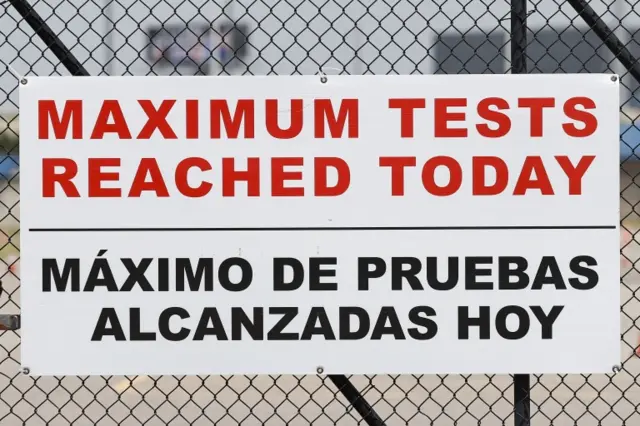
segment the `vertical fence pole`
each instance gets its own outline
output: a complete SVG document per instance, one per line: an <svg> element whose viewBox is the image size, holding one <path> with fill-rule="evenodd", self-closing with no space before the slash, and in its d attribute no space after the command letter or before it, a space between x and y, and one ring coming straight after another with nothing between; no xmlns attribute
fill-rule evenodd
<svg viewBox="0 0 640 426"><path fill-rule="evenodd" d="M523 74L527 73L526 49L527 43L527 28L526 24L527 14L527 0L511 0L511 14L510 19L511 29L511 74ZM514 374L514 420L515 426L531 426L530 413L530 376L526 374Z"/></svg>
<svg viewBox="0 0 640 426"><path fill-rule="evenodd" d="M113 62L115 55L113 49L113 33L115 30L115 25L113 17L113 0L106 0L103 8L103 12L105 23L104 45L106 50L105 55L105 62L103 68L107 76L113 75Z"/></svg>
<svg viewBox="0 0 640 426"><path fill-rule="evenodd" d="M511 28L511 74L523 74L527 72L526 56L527 36L526 32L527 28L526 24L527 14L527 7L526 0L511 0L511 14L510 18Z"/></svg>
<svg viewBox="0 0 640 426"><path fill-rule="evenodd" d="M531 426L530 403L530 376L527 374L514 374L514 420L515 426Z"/></svg>

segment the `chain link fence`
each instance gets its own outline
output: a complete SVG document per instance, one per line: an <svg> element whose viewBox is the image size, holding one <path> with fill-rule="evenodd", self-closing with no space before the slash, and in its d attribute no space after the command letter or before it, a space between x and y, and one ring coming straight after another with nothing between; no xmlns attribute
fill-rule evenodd
<svg viewBox="0 0 640 426"><path fill-rule="evenodd" d="M30 378L20 373L20 330L0 333L0 425L122 425L335 425L377 424L396 425L496 425L511 424L603 426L640 424L640 358L635 353L638 346L640 309L640 276L634 264L640 257L640 217L636 208L640 200L640 159L634 150L640 143L640 130L634 122L640 115L640 97L635 96L638 85L629 58L640 55L640 15L633 0L590 0L591 13L578 13L580 0L518 1L517 7L504 0L240 0L225 3L201 0L0 0L0 60L15 70L0 68L0 250L3 292L0 298L0 313L20 313L19 154L17 79L15 75L64 75L75 74L108 75L187 75L326 74L543 73L611 72L621 75L620 127L621 131L621 313L623 358L618 370L606 375L547 375L530 377L531 422L514 414L515 376L350 376L349 381L378 416L373 419L346 399L334 378L322 376L266 376L54 377ZM517 71L511 61L516 38L521 56ZM42 19L24 19L32 7ZM74 56L61 62L66 47Z"/></svg>

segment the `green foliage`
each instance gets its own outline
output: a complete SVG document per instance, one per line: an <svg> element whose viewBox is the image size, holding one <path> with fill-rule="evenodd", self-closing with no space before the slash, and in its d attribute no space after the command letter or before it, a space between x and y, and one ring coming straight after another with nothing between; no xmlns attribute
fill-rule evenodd
<svg viewBox="0 0 640 426"><path fill-rule="evenodd" d="M13 131L9 130L4 130L0 135L0 153L3 154L7 153L14 154L19 154L19 139L17 135Z"/></svg>
<svg viewBox="0 0 640 426"><path fill-rule="evenodd" d="M18 150L19 138L17 132L18 117L14 113L9 115L0 115L0 155L5 154L18 154Z"/></svg>

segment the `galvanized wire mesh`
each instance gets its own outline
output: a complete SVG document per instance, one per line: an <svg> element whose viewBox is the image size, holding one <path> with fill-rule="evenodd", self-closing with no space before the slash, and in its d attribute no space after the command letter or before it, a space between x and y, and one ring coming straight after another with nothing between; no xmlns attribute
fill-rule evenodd
<svg viewBox="0 0 640 426"><path fill-rule="evenodd" d="M92 75L294 74L335 73L361 74L500 73L510 72L510 4L504 0L240 0L221 4L203 0L74 0L68 1L30 0L35 9ZM0 334L0 425L178 425L243 424L342 425L365 424L328 379L319 376L145 377L80 377L30 378L19 374L20 331ZM637 85L604 45L567 4L558 0L528 1L527 67L529 72L614 72L622 75L621 134L623 145L621 164L621 261L624 268L620 283L623 361L619 373L604 375L532 376L532 425L640 425L640 360L637 356L640 276L635 264L640 257L638 204L640 200L638 141L640 133L635 124L640 108L640 96L636 96ZM357 376L350 379L387 424L486 425L513 424L513 378L509 376L450 376ZM17 79L7 70L0 69L0 253L4 290L0 300L1 313L20 313L19 174ZM25 75L67 75L67 71L7 2L0 3L0 60ZM640 56L640 17L632 0L589 1L592 6L633 53Z"/></svg>

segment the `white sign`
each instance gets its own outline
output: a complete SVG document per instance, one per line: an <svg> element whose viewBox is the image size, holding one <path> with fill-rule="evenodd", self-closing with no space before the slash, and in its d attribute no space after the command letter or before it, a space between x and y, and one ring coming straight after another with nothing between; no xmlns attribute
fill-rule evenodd
<svg viewBox="0 0 640 426"><path fill-rule="evenodd" d="M620 361L618 81L608 75L339 76L31 78L20 90L21 134L22 365L35 375L156 374L315 374L320 366L325 373L606 373Z"/></svg>

